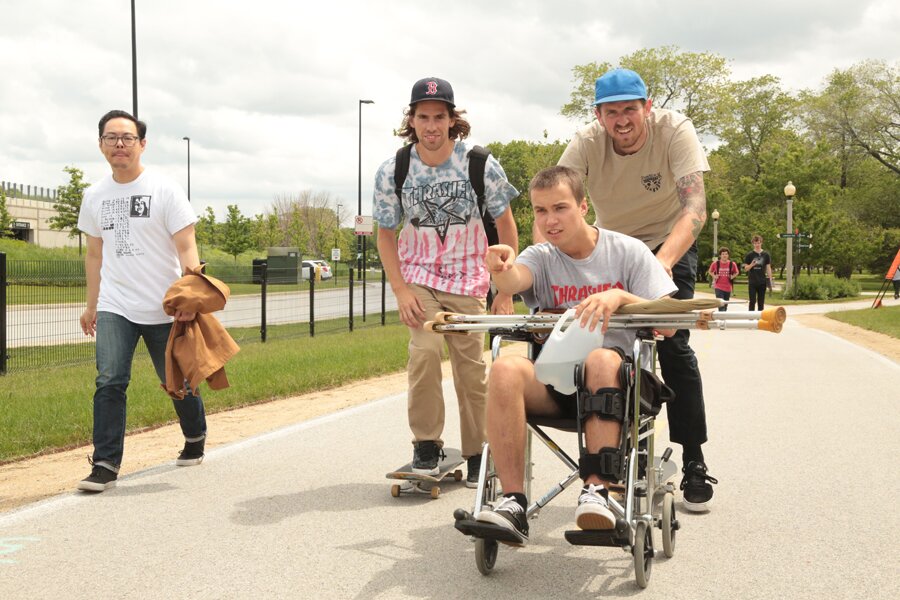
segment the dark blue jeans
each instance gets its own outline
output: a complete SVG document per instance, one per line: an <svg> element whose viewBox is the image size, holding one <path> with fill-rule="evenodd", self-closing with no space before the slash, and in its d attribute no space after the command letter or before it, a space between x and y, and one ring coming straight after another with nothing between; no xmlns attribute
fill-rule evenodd
<svg viewBox="0 0 900 600"><path fill-rule="evenodd" d="M98 372L94 397L93 459L95 463L117 472L122 460L126 425L126 391L130 381L134 352L139 338L143 337L160 382L165 383L165 350L172 323L148 325L134 323L116 313L98 312L96 332L96 364ZM185 438L192 441L203 439L206 434L206 417L201 397L188 392L183 400L172 400Z"/></svg>
<svg viewBox="0 0 900 600"><path fill-rule="evenodd" d="M665 339L657 344L660 369L665 382L675 393L674 400L666 403L670 432L670 440L683 445L701 445L707 441L707 432L702 384L697 358L689 344L690 338L690 330L677 330L674 336ZM672 297L680 299L693 299L697 270L697 248L695 243L673 267L673 279L679 291Z"/></svg>
<svg viewBox="0 0 900 600"><path fill-rule="evenodd" d="M727 302L730 299L731 293L714 287L714 293L716 298L724 300ZM717 309L721 312L727 311L728 305L726 304Z"/></svg>

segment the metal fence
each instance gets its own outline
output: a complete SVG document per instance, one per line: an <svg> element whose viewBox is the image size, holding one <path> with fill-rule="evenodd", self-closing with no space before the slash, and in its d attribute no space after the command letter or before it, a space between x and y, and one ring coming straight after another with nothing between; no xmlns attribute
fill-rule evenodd
<svg viewBox="0 0 900 600"><path fill-rule="evenodd" d="M273 339L303 337L399 323L395 299L381 270L355 270L349 264L334 264L329 277L302 269L273 269L263 263L252 266L207 265L206 272L228 284L233 291L225 309L215 314L239 344L262 342ZM94 362L94 340L82 334L79 319L85 307L86 285L83 261L53 261L7 260L5 254L0 253L0 374L24 370ZM137 351L145 352L142 342Z"/></svg>

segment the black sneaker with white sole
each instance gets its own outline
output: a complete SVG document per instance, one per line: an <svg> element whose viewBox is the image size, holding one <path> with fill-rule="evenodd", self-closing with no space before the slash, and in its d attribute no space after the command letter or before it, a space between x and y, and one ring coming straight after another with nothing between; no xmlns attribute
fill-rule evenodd
<svg viewBox="0 0 900 600"><path fill-rule="evenodd" d="M197 441L186 441L183 448L175 462L177 466L191 466L198 465L203 461L205 446L205 438Z"/></svg>
<svg viewBox="0 0 900 600"><path fill-rule="evenodd" d="M525 508L521 505L511 496L507 496L502 498L499 504L492 509L483 509L477 515L476 520L480 522L488 523L502 527L514 533L520 540L523 546L528 540L528 523Z"/></svg>
<svg viewBox="0 0 900 600"><path fill-rule="evenodd" d="M711 484L718 484L717 480L707 474L707 466L701 461L690 461L683 469L684 475L680 485L683 495L683 505L686 510L693 512L705 512L709 510L708 505L713 495L713 489Z"/></svg>
<svg viewBox="0 0 900 600"><path fill-rule="evenodd" d="M438 464L440 459L441 449L435 441L420 441L414 443L414 454L412 462L412 472L422 475L437 475L439 472Z"/></svg>
<svg viewBox="0 0 900 600"><path fill-rule="evenodd" d="M476 488L478 483L482 456L483 455L480 454L472 456L467 459L467 470L466 487L471 488Z"/></svg>
<svg viewBox="0 0 900 600"><path fill-rule="evenodd" d="M79 483L77 489L84 491L97 492L102 492L108 489L115 487L117 482L117 473L100 465L93 465L91 474Z"/></svg>

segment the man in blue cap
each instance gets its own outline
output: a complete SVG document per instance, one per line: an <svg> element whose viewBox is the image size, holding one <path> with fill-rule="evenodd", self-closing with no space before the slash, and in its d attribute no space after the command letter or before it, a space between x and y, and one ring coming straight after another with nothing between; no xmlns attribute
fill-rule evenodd
<svg viewBox="0 0 900 600"><path fill-rule="evenodd" d="M597 79L595 86L595 121L577 133L564 152L559 162L586 177L588 192L600 226L638 238L646 244L673 279L679 291L672 297L686 299L693 298L698 264L696 240L707 219L703 173L710 169L692 122L681 114L665 109L653 109L645 84L636 72L626 69L613 69ZM717 483L708 473L701 446L707 439L702 383L696 357L689 343L689 330L680 331L658 344L659 360L664 381L675 391L676 399L667 405L671 440L683 446L683 504L688 510L706 511L713 494L711 483Z"/></svg>

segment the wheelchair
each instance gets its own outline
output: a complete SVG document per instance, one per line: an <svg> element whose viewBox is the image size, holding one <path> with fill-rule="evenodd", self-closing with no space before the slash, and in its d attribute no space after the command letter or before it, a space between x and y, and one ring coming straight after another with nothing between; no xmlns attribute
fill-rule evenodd
<svg viewBox="0 0 900 600"><path fill-rule="evenodd" d="M667 557L674 556L676 536L680 526L675 510L673 477L678 468L670 459L673 449L667 448L658 458L655 454L655 417L662 405L650 407L646 401L642 402L640 372L643 354L649 356L651 372L655 370L656 346L652 328L636 330L633 358L622 363L626 402L618 456L619 485L610 486L609 507L616 518L615 528L607 530L571 530L565 532L565 540L574 545L619 547L632 555L636 584L644 589L649 583L653 560L657 555L653 533L656 528L661 532L662 553ZM528 520L534 519L548 503L580 478L579 464L552 440L546 430L553 429L577 433L580 454L585 452L584 435L580 419L545 418L526 415L527 430L525 454L525 494L531 501L526 513ZM489 443L485 443L472 512L461 509L454 511L455 528L474 539L476 567L485 576L493 570L499 551L499 543L518 543L514 535L498 526L476 520L479 512L495 503L502 493L493 465ZM563 463L569 474L536 499L532 492L532 443L535 436ZM537 345L532 334L508 331L494 330L492 340L492 358L497 359L502 341L526 341L530 343L529 358L535 358ZM574 376L577 386L578 413L582 415L585 392L583 368L576 364ZM625 497L616 500L616 491Z"/></svg>

